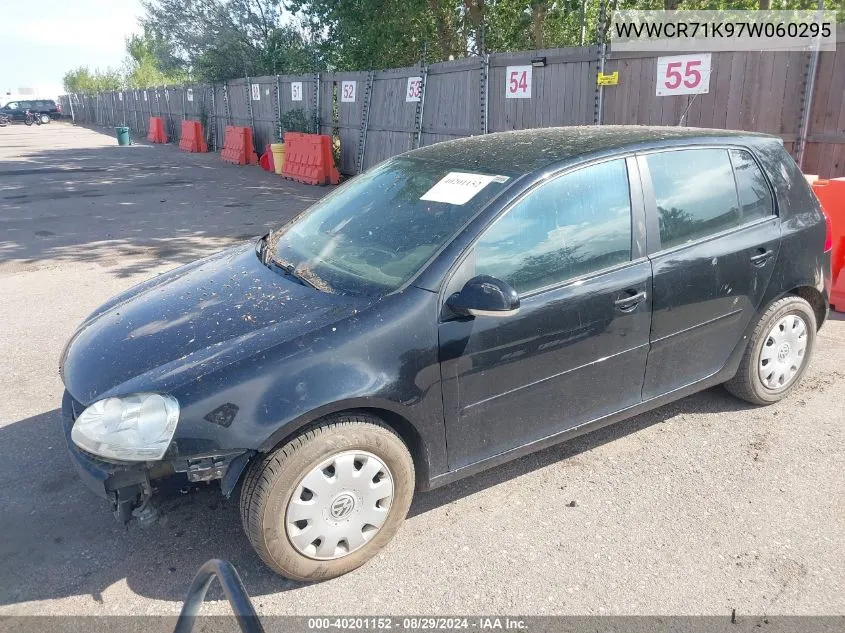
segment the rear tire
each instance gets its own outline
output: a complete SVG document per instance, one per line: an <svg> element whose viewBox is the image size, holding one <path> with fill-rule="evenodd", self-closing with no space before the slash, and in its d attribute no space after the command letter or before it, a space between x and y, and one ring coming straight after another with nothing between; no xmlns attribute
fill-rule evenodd
<svg viewBox="0 0 845 633"><path fill-rule="evenodd" d="M798 385L811 359L817 331L815 313L807 301L793 294L777 300L765 310L751 336L736 375L725 384L726 389L735 396L756 405L768 405L783 399Z"/></svg>
<svg viewBox="0 0 845 633"><path fill-rule="evenodd" d="M252 465L245 479L240 498L242 524L250 542L265 564L282 576L299 581L325 580L344 574L366 563L395 535L405 518L413 496L415 480L413 460L402 439L377 417L358 413L333 416L320 425L303 432L280 448Z"/></svg>

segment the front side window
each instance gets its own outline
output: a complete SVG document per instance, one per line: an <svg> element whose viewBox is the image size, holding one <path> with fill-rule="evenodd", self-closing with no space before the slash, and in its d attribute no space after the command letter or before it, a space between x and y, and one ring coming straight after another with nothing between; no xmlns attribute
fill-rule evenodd
<svg viewBox="0 0 845 633"><path fill-rule="evenodd" d="M774 214L774 210L771 192L765 178L757 164L749 152L737 149L729 151L734 170L743 223L771 216Z"/></svg>
<svg viewBox="0 0 845 633"><path fill-rule="evenodd" d="M631 208L626 166L623 158L586 167L554 179L533 190L495 222L475 246L476 274L490 275L511 284L520 294L578 277L631 259Z"/></svg>
<svg viewBox="0 0 845 633"><path fill-rule="evenodd" d="M662 248L668 248L705 237L739 225L742 221L730 159L726 149L691 149L655 153L646 156L657 206Z"/></svg>

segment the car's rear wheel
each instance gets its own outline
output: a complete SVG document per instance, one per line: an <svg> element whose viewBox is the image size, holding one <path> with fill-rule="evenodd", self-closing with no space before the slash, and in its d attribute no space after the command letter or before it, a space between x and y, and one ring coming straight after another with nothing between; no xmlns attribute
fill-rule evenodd
<svg viewBox="0 0 845 633"><path fill-rule="evenodd" d="M251 467L244 482L240 500L242 522L250 542L265 563L283 576L302 581L324 580L346 573L367 562L392 538L402 524L412 499L415 479L413 461L407 448L399 436L377 418L364 414L342 414L304 432Z"/></svg>
<svg viewBox="0 0 845 633"><path fill-rule="evenodd" d="M771 304L761 317L752 335L735 377L724 384L730 393L753 404L764 405L776 402L787 396L798 384L811 358L816 334L816 320L814 311L807 301L797 296L787 296Z"/></svg>

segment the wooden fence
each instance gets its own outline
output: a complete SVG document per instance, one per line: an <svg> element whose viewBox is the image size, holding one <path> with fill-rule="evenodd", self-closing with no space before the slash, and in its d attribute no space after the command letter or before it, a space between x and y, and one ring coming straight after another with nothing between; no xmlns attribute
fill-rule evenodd
<svg viewBox="0 0 845 633"><path fill-rule="evenodd" d="M146 135L150 116L162 116L170 139L178 140L183 119L202 120L211 148L219 149L226 124L252 126L257 150L276 140L281 116L300 107L314 130L340 138L340 171L351 175L409 149L450 139L505 130L600 123L675 125L749 130L779 135L796 160L804 143L803 170L826 178L845 175L845 24L837 29L838 51L820 52L811 95L808 91L811 54L806 51L712 53L708 93L696 95L656 96L657 54L608 52L604 74L619 72L618 85L604 87L600 99L596 81L600 51L597 46L493 54L422 66L379 71L243 78L212 86L200 85L61 97L64 110L81 122L108 126L127 125L138 135ZM516 86L521 95L508 95L514 67L530 68L530 80ZM803 117L805 104L810 105L809 117Z"/></svg>

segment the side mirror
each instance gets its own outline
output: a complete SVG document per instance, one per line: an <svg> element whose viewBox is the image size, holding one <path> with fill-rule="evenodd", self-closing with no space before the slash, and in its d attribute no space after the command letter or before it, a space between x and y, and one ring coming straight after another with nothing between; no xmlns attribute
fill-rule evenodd
<svg viewBox="0 0 845 633"><path fill-rule="evenodd" d="M461 316L486 316L501 317L514 315L518 312L520 304L519 297L515 289L505 282L487 275L481 275L472 278L466 283L460 292L455 293L447 299L446 303L452 311Z"/></svg>

